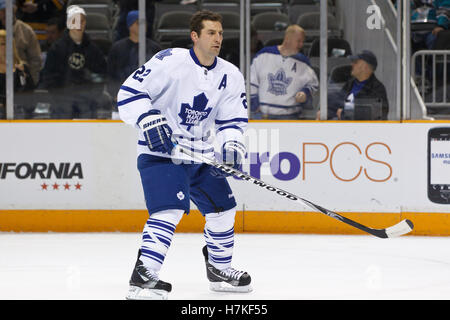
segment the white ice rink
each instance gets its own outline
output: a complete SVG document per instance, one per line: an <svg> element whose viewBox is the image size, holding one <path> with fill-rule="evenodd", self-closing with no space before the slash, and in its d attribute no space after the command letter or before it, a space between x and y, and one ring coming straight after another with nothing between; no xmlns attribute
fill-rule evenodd
<svg viewBox="0 0 450 320"><path fill-rule="evenodd" d="M253 234L236 234L233 266L249 272L252 276L254 291L248 294L225 294L209 292L201 249L204 243L202 234L176 233L161 273L161 279L172 283L173 290L168 299L185 300L248 300L306 300L355 299L359 300L436 299L450 299L450 238L409 236L391 239L380 239L370 236L283 235ZM129 278L134 265L141 235L137 233L0 233L0 300L32 300L36 299L53 300L81 299L90 300L123 300L127 291Z"/></svg>

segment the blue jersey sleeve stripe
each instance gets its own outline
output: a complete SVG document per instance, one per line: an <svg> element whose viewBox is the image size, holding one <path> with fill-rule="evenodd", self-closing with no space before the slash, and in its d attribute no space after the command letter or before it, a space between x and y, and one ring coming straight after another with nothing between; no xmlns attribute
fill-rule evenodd
<svg viewBox="0 0 450 320"><path fill-rule="evenodd" d="M141 92L134 89L130 87L126 86L122 86L121 85L120 90L122 90L135 94L144 94L144 92Z"/></svg>
<svg viewBox="0 0 450 320"><path fill-rule="evenodd" d="M147 94L143 93L144 94L137 95L127 99L120 101L117 103L119 107L137 100L143 99L147 99L151 100L151 99Z"/></svg>
<svg viewBox="0 0 450 320"><path fill-rule="evenodd" d="M217 130L218 132L221 131L228 129L236 129L242 132L243 134L244 130L243 129L235 125L231 125L233 126L229 126L221 127Z"/></svg>
<svg viewBox="0 0 450 320"><path fill-rule="evenodd" d="M233 118L235 119L223 120L215 120L215 124L221 125L219 124L224 124L232 122L248 122L248 119L246 118Z"/></svg>

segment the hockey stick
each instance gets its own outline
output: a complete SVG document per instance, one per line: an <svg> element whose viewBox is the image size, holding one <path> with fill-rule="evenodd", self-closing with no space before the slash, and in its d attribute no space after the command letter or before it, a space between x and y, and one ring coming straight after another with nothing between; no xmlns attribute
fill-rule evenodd
<svg viewBox="0 0 450 320"><path fill-rule="evenodd" d="M279 196L292 201L301 202L313 209L342 222L368 233L379 238L388 238L397 237L408 233L412 231L414 226L410 220L406 219L390 227L383 229L376 229L368 227L345 217L337 213L324 208L309 201L286 191L268 184L258 179L224 164L221 164L214 160L189 150L184 147L177 145L178 150L193 159L215 167L245 181L253 182L253 184L272 192Z"/></svg>

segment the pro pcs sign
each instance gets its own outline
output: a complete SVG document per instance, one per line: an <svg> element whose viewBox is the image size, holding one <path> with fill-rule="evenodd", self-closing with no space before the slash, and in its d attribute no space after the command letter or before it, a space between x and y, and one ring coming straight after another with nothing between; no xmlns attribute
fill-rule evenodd
<svg viewBox="0 0 450 320"><path fill-rule="evenodd" d="M436 197L443 196L450 181L434 179L429 183L430 171L434 176L447 177L450 165L436 161L434 171L428 168L430 129L437 127L433 122L421 123L386 123L382 122L352 123L300 122L250 122L246 135L248 154L242 170L258 179L334 211L377 212L450 212L450 204L438 203L429 197L429 189L444 190ZM0 140L0 210L12 209L123 210L146 209L136 163L137 134L135 129L120 122L86 122L4 122L0 124L0 136L9 138ZM291 211L310 211L310 208L302 206L246 181L228 177L238 204L238 210ZM433 144L435 153L446 154L447 145L439 141ZM450 128L450 123L439 126Z"/></svg>

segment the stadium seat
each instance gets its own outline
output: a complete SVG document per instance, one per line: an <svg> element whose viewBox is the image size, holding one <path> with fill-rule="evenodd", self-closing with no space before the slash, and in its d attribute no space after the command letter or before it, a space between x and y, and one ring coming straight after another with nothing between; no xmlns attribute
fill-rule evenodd
<svg viewBox="0 0 450 320"><path fill-rule="evenodd" d="M182 37L189 37L190 31L190 21L192 13L184 11L168 11L161 16L157 22L157 26L155 30L155 40L163 47L169 46L172 40Z"/></svg>
<svg viewBox="0 0 450 320"><path fill-rule="evenodd" d="M337 57L341 56L346 57L352 54L352 51L349 43L345 39L337 38L328 38L328 57ZM312 43L309 53L309 57L320 57L320 39L315 39Z"/></svg>
<svg viewBox="0 0 450 320"><path fill-rule="evenodd" d="M113 0L69 0L67 6L73 5L77 5L81 7L85 10L87 15L89 15L92 13L96 13L100 14L104 16L108 19L109 25L112 26L113 17L115 12L116 7Z"/></svg>
<svg viewBox="0 0 450 320"><path fill-rule="evenodd" d="M273 12L262 12L253 16L252 21L252 25L256 30L261 41L264 43L270 39L276 38L280 38L284 36L284 30L288 27L290 23L288 15L283 13Z"/></svg>
<svg viewBox="0 0 450 320"><path fill-rule="evenodd" d="M310 12L302 14L298 18L296 23L303 28L306 32L307 41L312 41L316 38L320 36L320 12ZM342 31L339 26L338 22L335 16L331 14L328 14L328 36L331 38L335 37L336 38L342 38Z"/></svg>
<svg viewBox="0 0 450 320"><path fill-rule="evenodd" d="M212 10L210 11L220 12L224 11L240 13L240 0L233 0L229 1L221 0L202 0L200 4L201 9Z"/></svg>
<svg viewBox="0 0 450 320"><path fill-rule="evenodd" d="M223 21L222 25L224 30L224 38L230 38L239 37L240 33L240 16L238 13L230 11L224 11L222 12L218 12L222 15Z"/></svg>
<svg viewBox="0 0 450 320"><path fill-rule="evenodd" d="M186 4L182 4L181 5L180 0L165 0L161 1L156 1L154 2L155 6L155 18L157 19L167 12L176 11L183 11L191 13L198 11L200 7L200 1L196 1L195 3Z"/></svg>
<svg viewBox="0 0 450 320"><path fill-rule="evenodd" d="M252 0L250 5L251 15L253 16L259 13L266 12L273 12L273 11L281 13L286 13L287 11L287 0Z"/></svg>
<svg viewBox="0 0 450 320"><path fill-rule="evenodd" d="M91 13L86 16L86 32L93 40L98 39L105 39L112 40L112 28L107 18L103 15L99 13Z"/></svg>

